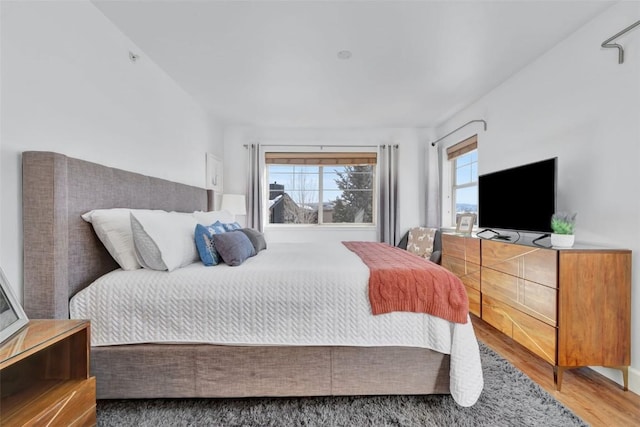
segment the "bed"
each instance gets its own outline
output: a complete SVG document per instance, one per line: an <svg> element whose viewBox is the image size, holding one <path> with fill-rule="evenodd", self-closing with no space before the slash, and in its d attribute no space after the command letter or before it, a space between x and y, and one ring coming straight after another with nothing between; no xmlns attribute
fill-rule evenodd
<svg viewBox="0 0 640 427"><path fill-rule="evenodd" d="M364 321L372 324L351 334L336 334L327 325L322 341L305 333L314 328L312 322L285 339L268 334L247 334L242 325L223 326L220 322L233 317L231 308L223 316L214 310L212 320L192 319L188 329L194 336L139 336L133 339L110 338L105 323L92 323L91 373L97 377L97 399L142 398L360 395L403 394L451 394L460 406L471 406L477 401L483 386L478 346L471 323L454 323L417 313L398 313L373 317L392 320ZM29 318L70 318L70 301L77 301L76 296L87 294L86 300L99 298L89 285L116 277L115 283L126 283L132 275L147 274L142 271L122 271L81 215L93 209L127 208L187 212L211 210L213 194L208 190L142 175L68 157L60 153L28 151L23 153L24 304ZM158 285L167 278L189 273L197 277L226 271L236 277L238 287L251 281L242 275L245 270L260 277L260 269L288 256L293 249L284 245L272 245L239 267L190 265L171 273L154 272L156 278L147 282ZM350 267L353 280L362 282L363 264ZM430 334L446 337L435 347L424 339ZM204 291L196 278L188 291L196 295ZM325 297L333 311L340 297ZM82 317L91 318L91 312L83 308L77 311ZM344 249L314 247L317 253ZM323 324L339 315L334 312L325 315ZM289 292L274 275L274 284ZM364 289L353 291L364 299ZM407 340L403 331L413 331ZM338 253L337 260L350 256ZM119 328L131 333L135 328ZM148 289L138 293L150 294Z"/></svg>

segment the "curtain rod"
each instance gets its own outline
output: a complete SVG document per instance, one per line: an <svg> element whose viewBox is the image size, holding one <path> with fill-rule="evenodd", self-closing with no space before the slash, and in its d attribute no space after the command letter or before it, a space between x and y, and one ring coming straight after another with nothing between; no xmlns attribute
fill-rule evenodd
<svg viewBox="0 0 640 427"><path fill-rule="evenodd" d="M300 147L320 147L321 149L325 147L346 148L377 148L386 144L374 145L349 145L327 144L298 144L294 145L284 144L260 144L261 147L293 147L291 148ZM254 144L243 144L243 147L246 148Z"/></svg>
<svg viewBox="0 0 640 427"><path fill-rule="evenodd" d="M621 64L624 62L624 51L621 45L616 43L610 43L615 39L621 36L627 32L640 25L640 20L627 27L608 39L601 43L601 47L606 48L618 48L618 63Z"/></svg>
<svg viewBox="0 0 640 427"><path fill-rule="evenodd" d="M445 138L458 131L459 130L472 123L479 122L485 123L484 124L484 131L488 130L487 129L487 123L485 120L481 119L475 119L477 120L472 120L452 131L432 142L431 145L434 146L439 142Z"/></svg>

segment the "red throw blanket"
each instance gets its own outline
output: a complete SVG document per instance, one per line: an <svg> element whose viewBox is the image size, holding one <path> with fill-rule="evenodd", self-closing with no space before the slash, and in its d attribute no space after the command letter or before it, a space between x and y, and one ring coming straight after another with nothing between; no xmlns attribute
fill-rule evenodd
<svg viewBox="0 0 640 427"><path fill-rule="evenodd" d="M457 323L466 323L469 311L467 294L464 286L458 277L444 268L423 258L385 243L369 242L342 242L346 247L358 255L370 270L369 287L369 298L374 315L398 311L426 313Z"/></svg>

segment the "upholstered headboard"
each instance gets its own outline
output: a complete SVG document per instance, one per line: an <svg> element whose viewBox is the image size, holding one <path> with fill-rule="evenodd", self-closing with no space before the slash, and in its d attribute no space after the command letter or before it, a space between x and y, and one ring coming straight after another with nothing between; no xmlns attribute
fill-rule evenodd
<svg viewBox="0 0 640 427"><path fill-rule="evenodd" d="M99 277L118 267L95 234L91 225L81 218L82 214L93 209L124 207L189 212L208 209L212 205L213 193L204 189L109 167L51 152L26 151L22 153L23 177L24 292L24 310L30 318L69 318L68 304L70 297Z"/></svg>

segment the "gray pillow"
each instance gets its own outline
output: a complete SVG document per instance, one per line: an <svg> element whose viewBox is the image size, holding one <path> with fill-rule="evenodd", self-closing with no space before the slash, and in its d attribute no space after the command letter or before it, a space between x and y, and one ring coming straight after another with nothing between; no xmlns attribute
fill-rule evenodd
<svg viewBox="0 0 640 427"><path fill-rule="evenodd" d="M220 234L216 234L212 236L215 248L225 263L231 266L237 266L243 263L249 257L256 255L255 248L247 236L242 232L237 230Z"/></svg>
<svg viewBox="0 0 640 427"><path fill-rule="evenodd" d="M139 263L146 268L162 271L171 271L199 260L199 255L194 240L194 230L197 223L194 217L188 213L169 212L158 210L138 210L129 212L135 253Z"/></svg>
<svg viewBox="0 0 640 427"><path fill-rule="evenodd" d="M248 237L252 244L255 250L256 254L262 250L266 249L267 247L266 241L264 237L264 234L257 230L250 228L244 228L240 230Z"/></svg>
<svg viewBox="0 0 640 427"><path fill-rule="evenodd" d="M142 267L144 268L161 271L167 270L167 266L162 259L162 254L158 246L151 236L145 232L143 225L140 222L134 215L130 214L130 222L134 243L134 249L137 260Z"/></svg>

